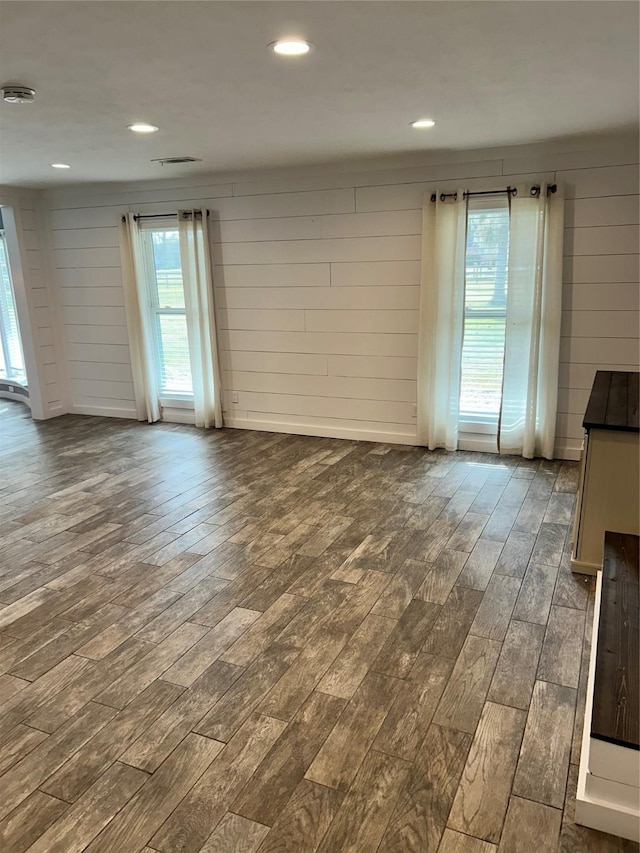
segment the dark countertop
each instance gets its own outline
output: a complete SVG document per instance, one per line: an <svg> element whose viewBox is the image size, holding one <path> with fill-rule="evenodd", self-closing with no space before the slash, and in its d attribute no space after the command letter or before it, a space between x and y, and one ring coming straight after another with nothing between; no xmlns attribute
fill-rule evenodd
<svg viewBox="0 0 640 853"><path fill-rule="evenodd" d="M640 412L639 407L640 385L640 372L608 371L598 370L596 374L583 423L585 429L602 429L623 431L640 432Z"/></svg>

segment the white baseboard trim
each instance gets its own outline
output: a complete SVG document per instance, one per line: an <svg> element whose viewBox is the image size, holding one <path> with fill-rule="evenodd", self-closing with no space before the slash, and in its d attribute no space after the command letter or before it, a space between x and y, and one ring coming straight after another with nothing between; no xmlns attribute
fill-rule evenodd
<svg viewBox="0 0 640 853"><path fill-rule="evenodd" d="M571 571L575 573L593 576L597 576L598 572L602 570L602 564L589 563L577 560L572 552L570 563Z"/></svg>
<svg viewBox="0 0 640 853"><path fill-rule="evenodd" d="M269 421L235 416L225 413L225 426L231 428L353 440L418 446L415 430L408 432L362 429L352 426L338 427L332 424L316 424L292 423L284 421ZM136 419L135 409L76 405L69 408L69 413L106 417ZM487 435L473 434L462 434L459 441L459 450L496 453L495 437ZM169 423L194 424L194 414L192 409L163 406L162 411L162 421ZM580 447L563 444L556 447L556 459L580 460Z"/></svg>
<svg viewBox="0 0 640 853"><path fill-rule="evenodd" d="M497 454L496 436L492 435L485 435L474 433L460 433L458 445L460 450L469 451L473 451L491 453Z"/></svg>
<svg viewBox="0 0 640 853"><path fill-rule="evenodd" d="M68 412L67 406L60 402L58 403L48 405L48 410L45 416L45 419L50 419L62 416Z"/></svg>
<svg viewBox="0 0 640 853"><path fill-rule="evenodd" d="M557 459L572 461L579 461L581 458L582 444L582 440L575 439L568 439L556 445L554 452L556 460Z"/></svg>
<svg viewBox="0 0 640 853"><path fill-rule="evenodd" d="M117 408L97 406L76 405L70 408L70 414L90 415L93 416L131 419L135 420L137 417L135 409L130 409L122 407ZM162 407L162 414L161 421L169 423L194 424L194 414L193 410L169 407Z"/></svg>
<svg viewBox="0 0 640 853"><path fill-rule="evenodd" d="M161 421L163 422L195 425L195 415L193 408L189 409L183 408L178 408L162 406L161 411Z"/></svg>
<svg viewBox="0 0 640 853"><path fill-rule="evenodd" d="M284 422L258 420L241 418L225 415L225 427L252 430L343 439L410 445L417 445L415 432L407 434L396 432L365 430L349 427L340 427L318 424L292 424Z"/></svg>
<svg viewBox="0 0 640 853"><path fill-rule="evenodd" d="M575 807L575 823L606 833L628 839L637 843L640 839L640 815L637 810L604 800L600 800L590 794L589 787L590 775L585 773L580 775Z"/></svg>
<svg viewBox="0 0 640 853"><path fill-rule="evenodd" d="M136 419L136 414L135 409L121 408L115 408L98 406L74 405L69 408L69 413L73 414L86 415L127 419Z"/></svg>

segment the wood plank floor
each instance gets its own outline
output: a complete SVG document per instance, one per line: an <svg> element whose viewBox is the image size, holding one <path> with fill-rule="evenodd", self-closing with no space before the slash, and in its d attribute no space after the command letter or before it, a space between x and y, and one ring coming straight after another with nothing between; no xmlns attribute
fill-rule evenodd
<svg viewBox="0 0 640 853"><path fill-rule="evenodd" d="M3 853L179 853L556 853L627 853L638 845L574 825L573 814L593 602L593 582L569 572L569 531L577 482L577 464L503 459L484 454L429 452L416 448L230 430L215 431L76 416L35 424L22 404L0 401L2 456L0 530L0 847Z"/></svg>

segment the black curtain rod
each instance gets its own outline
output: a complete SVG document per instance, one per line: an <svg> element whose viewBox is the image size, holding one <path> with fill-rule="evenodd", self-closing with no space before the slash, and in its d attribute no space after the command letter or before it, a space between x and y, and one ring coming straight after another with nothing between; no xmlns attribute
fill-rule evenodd
<svg viewBox="0 0 640 853"><path fill-rule="evenodd" d="M504 189L484 191L466 191L462 194L464 199L473 196L494 195L505 194L510 196L517 195L517 188L508 187ZM457 201L458 192L452 193L440 193L440 202L450 197ZM530 194L533 198L540 194L541 189L540 185L531 186ZM557 190L557 184L552 184L547 187L547 193L555 193ZM436 202L438 197L436 193L432 193L431 198L431 202Z"/></svg>
<svg viewBox="0 0 640 853"><path fill-rule="evenodd" d="M163 214L143 215L139 215L135 214L133 218L135 222L136 221L143 219L168 218L173 217L177 217L177 212L170 213ZM126 216L122 215L122 222L126 221ZM206 212L207 217L209 217L209 209Z"/></svg>

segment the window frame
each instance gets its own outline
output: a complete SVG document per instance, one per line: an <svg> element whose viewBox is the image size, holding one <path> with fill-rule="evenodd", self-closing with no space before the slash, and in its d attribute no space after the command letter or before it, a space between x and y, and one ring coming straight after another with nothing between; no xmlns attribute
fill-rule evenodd
<svg viewBox="0 0 640 853"><path fill-rule="evenodd" d="M166 218L156 218L152 221L139 220L140 241L144 275L146 300L145 304L152 338L156 379L158 386L160 404L166 407L193 408L193 392L190 393L164 388L162 384L162 366L164 362L162 357L160 320L161 316L184 316L186 324L186 308L160 308L157 284L157 272L153 248L153 232L179 231L176 217L171 216ZM184 294L184 283L182 283Z"/></svg>
<svg viewBox="0 0 640 853"><path fill-rule="evenodd" d="M494 436L498 435L499 413L492 414L477 418L478 413L464 413L459 410L458 421L459 429L461 433ZM500 196L472 197L469 200L467 211L467 224L469 212L474 211L509 210L509 203L507 198ZM468 242L467 244L468 224L465 233L465 293L463 305L463 337L461 343L461 359L464 347L464 333L467 316L466 277ZM491 318L504 318L506 328L506 303L504 309L477 309L473 316L481 316ZM508 281L508 241L507 244L507 252L506 275ZM462 365L461 367L461 387L462 385Z"/></svg>
<svg viewBox="0 0 640 853"><path fill-rule="evenodd" d="M0 379L5 382L12 383L24 387L28 387L25 357L12 274L5 228L0 225L0 242L2 243L7 272L8 282L17 337L17 343L22 367L20 371L15 370L12 360L7 334L9 306L7 302L4 287L0 285L0 346L2 350L5 371L0 371Z"/></svg>

